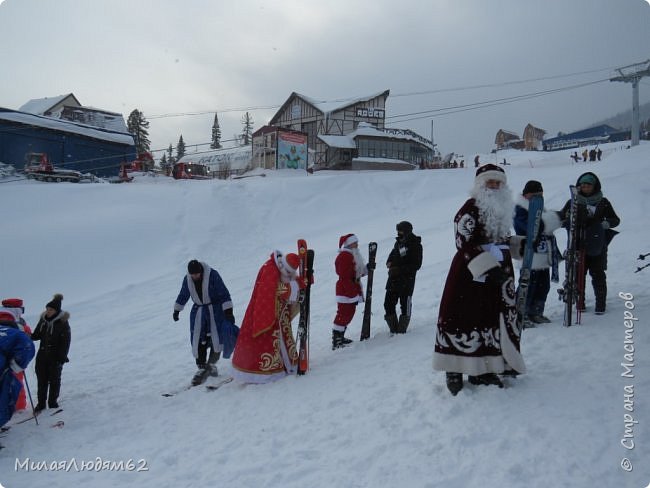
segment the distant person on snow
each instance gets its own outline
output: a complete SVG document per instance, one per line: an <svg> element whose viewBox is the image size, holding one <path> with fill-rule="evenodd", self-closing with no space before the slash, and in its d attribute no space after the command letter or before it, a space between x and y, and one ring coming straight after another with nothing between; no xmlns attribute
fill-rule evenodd
<svg viewBox="0 0 650 488"><path fill-rule="evenodd" d="M34 356L35 350L32 340L18 328L15 315L3 309L0 313L0 427L9 421L15 410L17 398L22 388L22 384L13 373L23 372Z"/></svg>
<svg viewBox="0 0 650 488"><path fill-rule="evenodd" d="M63 297L61 294L55 294L52 300L46 304L45 310L41 315L38 323L30 339L41 342L37 355L35 369L38 382L38 401L34 411L39 412L46 408L46 401L49 408L59 408L58 399L60 392L63 365L69 361L68 356L71 339L71 330L68 320L71 314L61 309Z"/></svg>
<svg viewBox="0 0 650 488"><path fill-rule="evenodd" d="M296 372L298 353L292 330L291 321L298 313L299 309L298 299L300 290L305 286L297 273L300 263L299 256L293 253L284 254L276 249L262 266L258 272L251 298L244 317L232 361L235 379L243 383L265 383L274 381Z"/></svg>
<svg viewBox="0 0 650 488"><path fill-rule="evenodd" d="M0 311L7 311L13 314L16 318L16 326L29 337L31 337L31 329L22 316L24 312L24 306L22 298L8 298L2 300L2 307ZM16 410L24 410L27 406L25 388L24 385L20 392L16 404ZM24 381L24 372L14 373L21 382L21 385Z"/></svg>
<svg viewBox="0 0 650 488"><path fill-rule="evenodd" d="M558 270L560 255L553 232L562 226L559 212L547 211L545 208L542 212L540 226L533 245L534 252L526 300L525 317L524 327L534 327L534 324L550 323L552 321L544 315L545 305L551 281L557 283L559 279ZM525 185L521 195L516 198L515 213L513 223L516 235L526 236L530 216L528 211L530 199L534 196L543 196L543 187L539 181L530 180Z"/></svg>
<svg viewBox="0 0 650 488"><path fill-rule="evenodd" d="M478 168L480 165L479 159L479 155L476 155L474 159L474 163L476 168Z"/></svg>
<svg viewBox="0 0 650 488"><path fill-rule="evenodd" d="M463 388L463 374L467 374L470 384L503 386L498 374L515 375L526 371L520 351L520 332L516 325L514 277L511 254L521 257L522 238L518 236L510 237L513 209L512 195L503 169L494 164L486 164L477 170L471 196L458 211L454 219L456 253L451 264L440 303L433 363L434 370L446 372L446 385L453 396Z"/></svg>
<svg viewBox="0 0 650 488"><path fill-rule="evenodd" d="M396 226L397 235L394 246L387 259L388 276L386 286L386 292L384 301L385 319L391 333L406 333L410 320L412 308L412 297L415 285L416 275L422 264L422 251L421 238L413 233L413 225L407 221L401 221ZM397 318L396 307L399 300L401 313Z"/></svg>
<svg viewBox="0 0 650 488"><path fill-rule="evenodd" d="M579 177L576 184L578 188L578 227L576 249L584 250L585 256L584 274L579 278L583 284L588 271L590 275L595 296L595 314L605 314L607 289L606 277L608 245L617 233L613 228L619 225L620 220L608 199L603 196L599 179L593 172L586 172ZM565 228L568 224L571 201L569 199L561 211ZM585 311L584 292L576 308Z"/></svg>
<svg viewBox="0 0 650 488"><path fill-rule="evenodd" d="M336 292L337 312L333 322L332 339L332 349L342 348L353 341L345 337L347 327L353 319L358 303L364 301L361 278L367 275L368 271L367 266L358 248L358 237L353 234L347 234L339 238L339 248L335 263L335 270L338 277L336 284Z"/></svg>
<svg viewBox="0 0 650 488"><path fill-rule="evenodd" d="M209 375L214 376L218 375L216 364L222 353L227 359L232 353L238 332L235 322L233 306L229 292L218 272L205 263L194 260L189 261L187 268L187 273L182 280L181 289L174 305L173 320L178 322L180 313L190 298L194 301L190 314L190 343L192 347L192 352L198 369L192 380L193 386L203 383Z"/></svg>

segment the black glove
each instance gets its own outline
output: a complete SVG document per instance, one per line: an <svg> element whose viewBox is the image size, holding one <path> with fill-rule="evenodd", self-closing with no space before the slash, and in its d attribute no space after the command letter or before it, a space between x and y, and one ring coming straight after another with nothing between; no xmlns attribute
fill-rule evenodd
<svg viewBox="0 0 650 488"><path fill-rule="evenodd" d="M232 323L235 324L235 319L232 307L223 311L224 313L225 318Z"/></svg>
<svg viewBox="0 0 650 488"><path fill-rule="evenodd" d="M367 269L370 270L374 270L376 267L376 263L372 262L374 263L368 263L367 265Z"/></svg>
<svg viewBox="0 0 650 488"><path fill-rule="evenodd" d="M509 275L499 266L492 268L487 272L487 279L486 281L499 287L500 287L509 279Z"/></svg>
<svg viewBox="0 0 650 488"><path fill-rule="evenodd" d="M173 313L173 319L174 321L178 321L179 319L179 311L175 310Z"/></svg>
<svg viewBox="0 0 650 488"><path fill-rule="evenodd" d="M527 239L525 238L523 239L522 239L520 244L519 253L520 256L524 256Z"/></svg>

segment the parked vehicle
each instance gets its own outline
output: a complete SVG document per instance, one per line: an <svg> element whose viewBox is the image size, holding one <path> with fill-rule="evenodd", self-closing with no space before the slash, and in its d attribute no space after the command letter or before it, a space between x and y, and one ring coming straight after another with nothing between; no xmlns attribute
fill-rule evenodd
<svg viewBox="0 0 650 488"><path fill-rule="evenodd" d="M210 179L211 177L209 169L206 165L191 163L175 163L172 172L172 177L175 179Z"/></svg>
<svg viewBox="0 0 650 488"><path fill-rule="evenodd" d="M62 169L54 167L48 158L47 153L39 153L31 152L26 154L24 171L28 179L35 179L39 181L56 182L60 182L65 181L78 183L82 179L82 175L79 171Z"/></svg>

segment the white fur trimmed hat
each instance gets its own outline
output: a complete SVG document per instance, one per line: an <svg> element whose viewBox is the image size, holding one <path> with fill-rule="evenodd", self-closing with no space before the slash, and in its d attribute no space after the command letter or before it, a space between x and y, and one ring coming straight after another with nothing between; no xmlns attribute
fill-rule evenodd
<svg viewBox="0 0 650 488"><path fill-rule="evenodd" d="M341 236L339 240L339 248L342 248L350 246L351 244L358 243L358 239L356 235L352 234L347 234L342 236Z"/></svg>
<svg viewBox="0 0 650 488"><path fill-rule="evenodd" d="M294 253L283 254L279 251L275 251L276 262L281 272L289 276L295 275L299 268L300 264L300 259L298 255Z"/></svg>
<svg viewBox="0 0 650 488"><path fill-rule="evenodd" d="M499 181L505 184L507 180L505 172L502 168L493 164L487 164L478 168L476 172L475 184L479 184L483 185L489 180L494 180Z"/></svg>

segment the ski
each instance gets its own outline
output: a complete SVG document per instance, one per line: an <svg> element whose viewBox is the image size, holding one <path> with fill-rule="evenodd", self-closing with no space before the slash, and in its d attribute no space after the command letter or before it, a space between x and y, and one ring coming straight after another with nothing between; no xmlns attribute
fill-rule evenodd
<svg viewBox="0 0 650 488"><path fill-rule="evenodd" d="M301 292L299 321L297 334L298 352L298 362L297 375L304 375L309 368L309 325L310 303L310 289L313 282L313 273L314 251L307 248L307 243L304 239L300 239L297 244L300 261L300 277L305 282L305 287Z"/></svg>
<svg viewBox="0 0 650 488"><path fill-rule="evenodd" d="M215 383L213 383L205 385L207 391L214 391L227 384L233 381L234 377L227 377L221 379Z"/></svg>
<svg viewBox="0 0 650 488"><path fill-rule="evenodd" d="M172 397L184 391L187 391L197 386L204 384L207 379L210 375L210 369L206 368L200 376L198 372L194 375L191 384L184 387L175 391L160 394L164 397Z"/></svg>
<svg viewBox="0 0 650 488"><path fill-rule="evenodd" d="M562 288L558 289L559 298L565 303L563 326L570 327L572 324L573 303L579 305L578 288L577 284L578 266L577 240L578 234L577 224L578 216L578 204L577 200L578 194L578 190L576 186L572 185L570 187L571 196L569 214L568 234L567 249L565 255L565 279Z"/></svg>
<svg viewBox="0 0 650 488"><path fill-rule="evenodd" d="M362 341L368 339L370 336L370 331L372 307L372 292L374 271L376 264L377 242L369 242L368 264L367 267L368 269L367 282L362 325L360 339Z"/></svg>
<svg viewBox="0 0 650 488"><path fill-rule="evenodd" d="M64 426L64 422L63 420L59 420L50 426L52 428L62 428Z"/></svg>
<svg viewBox="0 0 650 488"><path fill-rule="evenodd" d="M522 265L520 272L516 300L516 322L519 332L523 331L526 314L526 304L530 282L531 270L535 247L541 224L541 218L544 205L544 198L540 195L536 195L531 197L528 203L528 209L527 232Z"/></svg>
<svg viewBox="0 0 650 488"><path fill-rule="evenodd" d="M64 409L60 408L58 409L52 413L51 412L50 416L54 416L64 411L62 410Z"/></svg>

